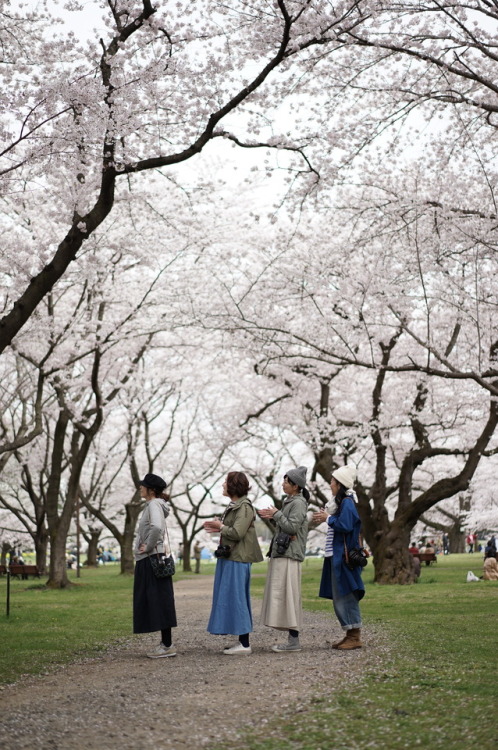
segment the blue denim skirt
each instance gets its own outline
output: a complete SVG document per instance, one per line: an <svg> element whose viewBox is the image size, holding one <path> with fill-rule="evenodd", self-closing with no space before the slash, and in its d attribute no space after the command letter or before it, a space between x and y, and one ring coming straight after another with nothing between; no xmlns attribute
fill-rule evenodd
<svg viewBox="0 0 498 750"><path fill-rule="evenodd" d="M225 634L240 635L252 632L253 626L250 597L250 583L251 563L238 562L227 559L221 558L217 559L213 592L212 608L207 630L210 634Z"/></svg>

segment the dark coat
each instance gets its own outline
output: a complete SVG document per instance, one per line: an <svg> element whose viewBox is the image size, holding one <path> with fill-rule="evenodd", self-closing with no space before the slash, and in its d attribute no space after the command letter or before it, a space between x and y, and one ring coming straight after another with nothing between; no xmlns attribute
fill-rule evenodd
<svg viewBox="0 0 498 750"><path fill-rule="evenodd" d="M357 567L350 571L344 560L344 540L348 550L359 547L359 537L361 522L354 501L351 496L346 496L341 502L339 512L328 517L327 522L334 530L332 562L341 597L353 592L359 601L363 597L365 592L361 574L361 568ZM330 566L326 560L323 568L319 594L321 598L333 599L332 590Z"/></svg>

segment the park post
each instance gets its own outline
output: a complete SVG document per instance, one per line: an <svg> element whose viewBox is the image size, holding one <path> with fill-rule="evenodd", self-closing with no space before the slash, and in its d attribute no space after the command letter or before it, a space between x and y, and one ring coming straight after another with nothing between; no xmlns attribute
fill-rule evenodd
<svg viewBox="0 0 498 750"><path fill-rule="evenodd" d="M6 616L9 617L10 613L10 571L11 570L7 569L7 589L6 587L7 592L6 597L7 595L6 604Z"/></svg>
<svg viewBox="0 0 498 750"><path fill-rule="evenodd" d="M76 555L77 559L76 564L76 577L80 579L80 503L79 492L76 501L76 546L77 550Z"/></svg>

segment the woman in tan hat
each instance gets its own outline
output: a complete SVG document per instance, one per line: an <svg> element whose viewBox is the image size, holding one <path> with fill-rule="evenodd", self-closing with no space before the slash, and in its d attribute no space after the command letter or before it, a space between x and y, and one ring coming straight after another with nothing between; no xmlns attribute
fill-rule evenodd
<svg viewBox="0 0 498 750"><path fill-rule="evenodd" d="M360 648L362 644L360 638L362 625L359 602L365 593L359 567L349 568L346 559L346 552L359 547L359 538L361 523L355 503L355 494L352 489L356 476L356 468L350 464L333 471L330 485L335 501L332 508L327 505L326 509L313 514L313 522L326 522L328 527L319 597L332 599L335 613L345 634L343 639L333 644L333 648L344 650Z"/></svg>
<svg viewBox="0 0 498 750"><path fill-rule="evenodd" d="M307 502L310 496L306 488L306 467L301 466L287 472L283 480L283 489L286 494L281 510L272 507L259 511L261 518L272 519L276 527L268 555L270 557L262 607L261 620L266 626L281 630L288 631L288 642L276 645L271 648L276 652L300 651L299 634L302 624L301 583L301 565L305 555L308 528L307 515Z"/></svg>

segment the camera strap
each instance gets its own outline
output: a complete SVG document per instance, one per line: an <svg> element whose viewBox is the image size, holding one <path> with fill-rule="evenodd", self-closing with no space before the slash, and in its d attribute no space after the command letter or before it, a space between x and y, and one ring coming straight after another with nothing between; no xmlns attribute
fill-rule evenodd
<svg viewBox="0 0 498 750"><path fill-rule="evenodd" d="M344 553L346 564L347 565L349 566L349 557L346 543L345 536L346 535L343 535L344 549Z"/></svg>
<svg viewBox="0 0 498 750"><path fill-rule="evenodd" d="M168 543L169 556L170 554L171 556L171 546L166 520L165 518L165 532L167 537ZM155 552L158 556L159 555L157 547L157 543L155 547L155 548ZM164 546L164 532L163 534L163 548ZM162 553L166 555L166 550Z"/></svg>

